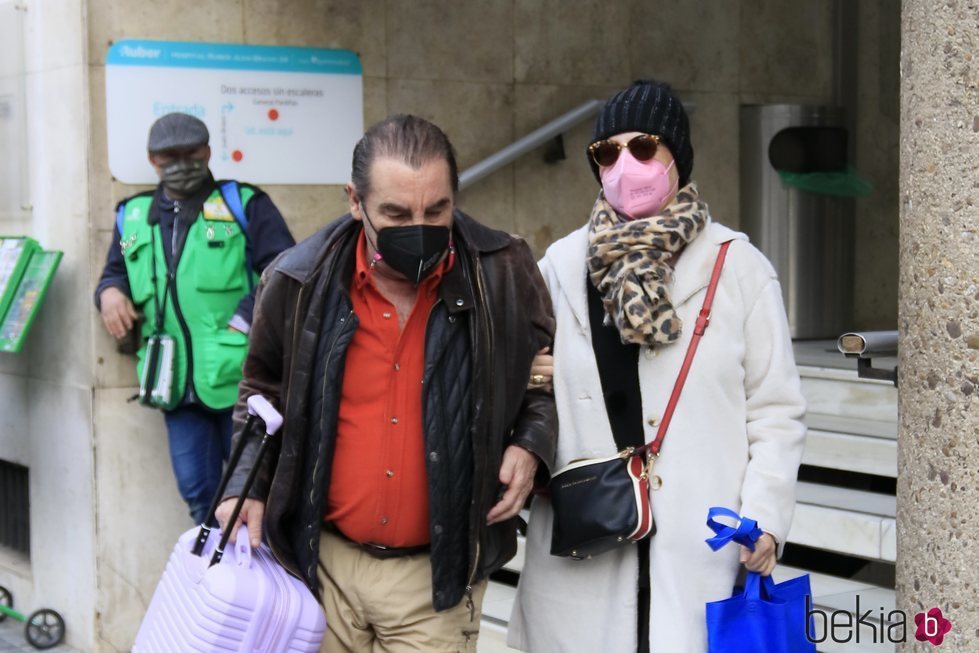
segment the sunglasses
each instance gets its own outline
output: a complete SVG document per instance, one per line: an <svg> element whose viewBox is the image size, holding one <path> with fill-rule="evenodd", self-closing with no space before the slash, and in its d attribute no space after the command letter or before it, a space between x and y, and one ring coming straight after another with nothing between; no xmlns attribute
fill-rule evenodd
<svg viewBox="0 0 979 653"><path fill-rule="evenodd" d="M623 147L627 148L636 160L642 162L648 161L654 157L662 141L657 135L641 134L631 139L624 146L615 141L607 139L595 142L588 146L588 151L595 163L602 167L608 167L614 165L618 158Z"/></svg>

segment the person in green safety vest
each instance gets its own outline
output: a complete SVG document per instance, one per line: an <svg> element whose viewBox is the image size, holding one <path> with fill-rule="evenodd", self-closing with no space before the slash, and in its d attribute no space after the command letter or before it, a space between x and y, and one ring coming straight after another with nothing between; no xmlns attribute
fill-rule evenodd
<svg viewBox="0 0 979 653"><path fill-rule="evenodd" d="M196 523L202 522L220 479L222 464L230 450L233 408L241 375L259 274L279 253L296 244L282 216L267 194L253 186L233 181L215 181L209 169L209 133L203 121L188 114L170 112L151 125L148 141L149 160L161 181L155 189L129 197L118 205L113 239L94 298L107 331L119 341L137 329L139 402L163 411L168 433L171 461L178 488Z"/></svg>

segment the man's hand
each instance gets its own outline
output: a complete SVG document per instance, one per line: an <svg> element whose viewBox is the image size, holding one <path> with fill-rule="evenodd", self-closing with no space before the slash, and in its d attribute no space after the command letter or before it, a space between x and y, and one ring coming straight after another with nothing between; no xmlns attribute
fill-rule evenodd
<svg viewBox="0 0 979 653"><path fill-rule="evenodd" d="M760 572L762 576L769 576L772 572L776 565L776 560L777 548L774 537L768 533L764 533L755 544L755 549L753 552L746 547L741 546L740 561L749 571L756 572Z"/></svg>
<svg viewBox="0 0 979 653"><path fill-rule="evenodd" d="M101 316L106 330L117 340L123 339L133 327L137 318L137 313L131 300L119 289L110 285L101 292L100 297Z"/></svg>
<svg viewBox="0 0 979 653"><path fill-rule="evenodd" d="M525 502L533 487L533 483L539 461L536 455L518 445L510 445L504 452L499 477L500 482L507 488L497 504L487 513L487 525L501 522L516 516L523 507Z"/></svg>
<svg viewBox="0 0 979 653"><path fill-rule="evenodd" d="M262 521L264 513L264 502L246 497L241 511L232 529L229 541L234 544L240 524L245 523L248 527L249 538L251 547L256 548L261 544L262 526ZM223 532L226 532L227 524L238 498L230 498L223 501L216 510L215 515Z"/></svg>
<svg viewBox="0 0 979 653"><path fill-rule="evenodd" d="M545 347L537 352L533 361L530 377L528 384L528 389L535 389L542 388L546 390L552 390L554 360L553 356L548 354L550 347Z"/></svg>

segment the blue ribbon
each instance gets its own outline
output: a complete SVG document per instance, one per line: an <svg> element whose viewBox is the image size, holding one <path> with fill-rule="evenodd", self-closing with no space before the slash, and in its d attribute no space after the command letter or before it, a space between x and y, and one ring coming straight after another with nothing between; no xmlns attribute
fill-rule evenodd
<svg viewBox="0 0 979 653"><path fill-rule="evenodd" d="M715 552L732 541L742 545L754 551L755 544L763 533L755 520L741 516L729 509L721 507L710 507L706 524L717 535L705 541ZM737 521L737 527L731 527L716 521L714 517L727 517Z"/></svg>

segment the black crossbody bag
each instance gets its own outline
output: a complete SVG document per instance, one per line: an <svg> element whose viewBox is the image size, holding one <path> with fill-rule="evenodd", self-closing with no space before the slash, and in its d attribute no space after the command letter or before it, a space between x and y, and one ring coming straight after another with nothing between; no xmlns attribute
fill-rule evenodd
<svg viewBox="0 0 979 653"><path fill-rule="evenodd" d="M696 321L693 334L655 440L638 447L628 447L611 456L572 461L553 475L549 487L553 516L551 554L578 560L585 559L643 539L656 532L649 491L660 487L663 481L650 473L657 459L700 340L710 323L711 307L730 241L721 244L704 302Z"/></svg>

